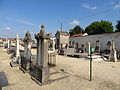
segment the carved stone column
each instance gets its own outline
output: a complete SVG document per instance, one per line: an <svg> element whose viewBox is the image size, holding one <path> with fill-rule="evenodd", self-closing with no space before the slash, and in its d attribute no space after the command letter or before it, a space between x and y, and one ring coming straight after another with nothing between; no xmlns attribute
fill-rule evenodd
<svg viewBox="0 0 120 90"><path fill-rule="evenodd" d="M41 32L36 35L35 36L36 40L37 38L37 57L35 69L35 79L37 80L42 84L46 84L49 80L50 75L50 71L48 67L48 40L50 40L50 36L49 35L45 33L44 29L44 25L41 26L42 30L40 31Z"/></svg>

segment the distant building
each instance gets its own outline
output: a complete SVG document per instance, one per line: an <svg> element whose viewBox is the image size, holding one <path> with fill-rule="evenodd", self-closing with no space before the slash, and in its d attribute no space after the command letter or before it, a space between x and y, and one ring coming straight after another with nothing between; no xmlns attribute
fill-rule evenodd
<svg viewBox="0 0 120 90"><path fill-rule="evenodd" d="M66 47L64 46L69 45L69 33L64 31L57 31L56 35L55 33L56 41L56 49L60 49Z"/></svg>

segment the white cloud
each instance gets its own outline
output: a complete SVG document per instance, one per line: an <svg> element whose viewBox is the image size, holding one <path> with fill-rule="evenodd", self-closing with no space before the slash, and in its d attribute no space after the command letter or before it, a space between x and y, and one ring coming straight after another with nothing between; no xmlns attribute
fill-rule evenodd
<svg viewBox="0 0 120 90"><path fill-rule="evenodd" d="M120 3L116 5L113 7L115 9L120 8Z"/></svg>
<svg viewBox="0 0 120 90"><path fill-rule="evenodd" d="M14 32L14 31L11 27L7 26L3 28L5 29L3 30L6 30Z"/></svg>
<svg viewBox="0 0 120 90"><path fill-rule="evenodd" d="M84 4L83 7L91 10L94 10L98 7L95 6L93 7L87 4Z"/></svg>
<svg viewBox="0 0 120 90"><path fill-rule="evenodd" d="M68 24L72 25L76 25L80 23L78 20L75 19Z"/></svg>
<svg viewBox="0 0 120 90"><path fill-rule="evenodd" d="M20 19L15 19L10 17L6 17L0 16L0 18L3 18L7 20L16 22L29 25L38 27L38 25L34 24L33 23L26 20Z"/></svg>

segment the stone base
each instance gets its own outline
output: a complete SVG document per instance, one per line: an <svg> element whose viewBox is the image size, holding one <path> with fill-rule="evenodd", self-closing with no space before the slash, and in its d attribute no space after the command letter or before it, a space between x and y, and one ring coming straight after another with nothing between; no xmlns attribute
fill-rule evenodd
<svg viewBox="0 0 120 90"><path fill-rule="evenodd" d="M23 71L23 73L29 73L30 71L31 70L26 70L20 66L19 65L19 69Z"/></svg>
<svg viewBox="0 0 120 90"><path fill-rule="evenodd" d="M25 58L22 58L21 63L21 68L27 71L29 71L31 67L31 63L30 60L26 60Z"/></svg>
<svg viewBox="0 0 120 90"><path fill-rule="evenodd" d="M35 80L33 81L35 81L39 84L42 85L48 84L50 80L49 81L50 77L50 71L48 67L44 68L40 67L35 67L35 75L31 78ZM38 82L39 82L40 83L38 83Z"/></svg>

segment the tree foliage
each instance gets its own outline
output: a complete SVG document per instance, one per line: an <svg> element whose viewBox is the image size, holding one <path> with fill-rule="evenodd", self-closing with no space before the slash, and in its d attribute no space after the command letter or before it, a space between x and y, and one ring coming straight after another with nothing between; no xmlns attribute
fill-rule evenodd
<svg viewBox="0 0 120 90"><path fill-rule="evenodd" d="M120 20L117 21L116 30L117 28L116 32L120 32Z"/></svg>
<svg viewBox="0 0 120 90"><path fill-rule="evenodd" d="M75 26L74 28L69 30L70 36L71 36L75 34L85 33L84 32L84 30L79 26Z"/></svg>
<svg viewBox="0 0 120 90"><path fill-rule="evenodd" d="M90 25L85 28L85 32L89 34L90 35L97 34L101 34L105 33L114 32L113 26L111 22L107 21L105 21L101 20L100 22L98 21L94 22Z"/></svg>

